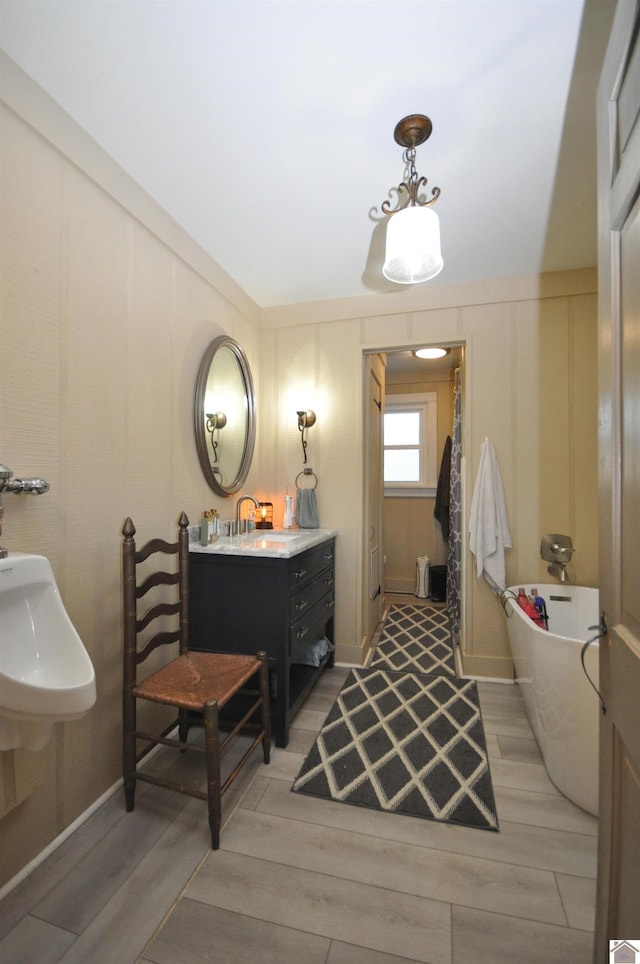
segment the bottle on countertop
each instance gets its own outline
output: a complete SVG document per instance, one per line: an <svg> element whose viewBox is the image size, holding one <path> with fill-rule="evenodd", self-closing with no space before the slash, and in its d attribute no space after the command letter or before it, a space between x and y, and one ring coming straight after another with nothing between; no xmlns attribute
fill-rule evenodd
<svg viewBox="0 0 640 964"><path fill-rule="evenodd" d="M285 499L283 522L283 528L291 528L293 525L293 497L286 494Z"/></svg>
<svg viewBox="0 0 640 964"><path fill-rule="evenodd" d="M209 541L209 521L207 517L203 516L201 520L200 527L200 538L199 536L200 545L204 546L208 545Z"/></svg>

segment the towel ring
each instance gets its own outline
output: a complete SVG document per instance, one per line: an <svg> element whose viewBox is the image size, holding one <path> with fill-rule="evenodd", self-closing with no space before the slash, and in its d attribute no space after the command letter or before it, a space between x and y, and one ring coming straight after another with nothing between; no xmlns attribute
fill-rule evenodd
<svg viewBox="0 0 640 964"><path fill-rule="evenodd" d="M317 486L318 482L317 477L311 468L304 468L298 475L295 480L296 488L300 490L306 489L315 490ZM298 483L298 480L303 476L312 476L315 481L313 485L301 487Z"/></svg>

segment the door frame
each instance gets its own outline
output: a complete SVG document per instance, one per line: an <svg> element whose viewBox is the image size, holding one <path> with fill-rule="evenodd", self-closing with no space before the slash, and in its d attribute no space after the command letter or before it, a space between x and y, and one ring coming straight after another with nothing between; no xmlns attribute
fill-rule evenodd
<svg viewBox="0 0 640 964"><path fill-rule="evenodd" d="M385 355L401 352L411 351L420 347L449 347L462 349L460 364L461 376L460 380L461 402L461 437L462 457L461 461L462 505L462 535L460 605L460 634L459 639L460 649L463 653L466 636L467 615L466 611L467 603L466 580L467 576L466 555L467 537L466 539L467 507L465 469L466 388L466 378L467 356L470 348L468 339L449 339L431 340L426 338L403 345L396 344L384 347L362 349L362 374L363 402L366 402L368 372L367 355ZM369 481L366 457L366 404L363 408L363 451L362 455L363 471L363 505L367 497ZM367 583L367 573L364 567L369 564L363 551L361 581L363 588ZM381 540L384 547L384 526ZM384 578L382 595L384 599ZM384 492L380 498L384 499Z"/></svg>
<svg viewBox="0 0 640 964"><path fill-rule="evenodd" d="M640 180L640 104L637 86L639 45L636 32L640 21L640 4L622 1L617 5L598 91L599 388L600 605L606 616L600 648L600 688L603 694L603 713L600 724L600 785L598 883L593 962L597 964L609 958L609 940L626 938L623 928L637 926L637 897L640 880L640 843L637 826L640 809L640 735L637 687L640 676L640 633L634 591L623 585L625 561L634 580L637 576L638 556L625 550L625 538L629 539L639 496L637 488L625 482L625 460L631 460L638 437L624 421L625 382L622 364L638 365L637 351L623 354L628 331L632 342L640 328L634 306L630 315L626 306L627 286L636 273L625 270L625 234L638 228ZM625 514L626 499L631 502L630 524ZM631 455L625 454L628 441L631 445ZM634 64L635 76L628 70Z"/></svg>

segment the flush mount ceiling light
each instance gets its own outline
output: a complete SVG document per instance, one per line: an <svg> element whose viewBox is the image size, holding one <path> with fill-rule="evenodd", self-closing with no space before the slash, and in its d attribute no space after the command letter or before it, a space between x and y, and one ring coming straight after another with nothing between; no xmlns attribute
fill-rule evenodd
<svg viewBox="0 0 640 964"><path fill-rule="evenodd" d="M432 131L432 121L424 115L414 114L400 120L394 129L394 140L404 148L403 158L408 172L406 178L395 190L398 196L396 209L392 210L389 201L384 201L381 206L383 213L390 216L387 226L385 260L382 271L387 279L400 284L413 284L427 281L439 274L443 267L440 243L440 232L438 215L430 207L438 198L441 192L437 186L432 189L430 199L420 198L419 189L427 186L427 178L418 176L415 165L416 147L428 139Z"/></svg>
<svg viewBox="0 0 640 964"><path fill-rule="evenodd" d="M449 353L449 348L431 347L426 347L424 348L416 349L411 353L416 357L422 359L436 359L444 357Z"/></svg>

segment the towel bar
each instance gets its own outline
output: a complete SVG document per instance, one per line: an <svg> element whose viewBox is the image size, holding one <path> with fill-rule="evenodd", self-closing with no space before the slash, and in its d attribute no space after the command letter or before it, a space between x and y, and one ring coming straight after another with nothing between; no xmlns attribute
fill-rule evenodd
<svg viewBox="0 0 640 964"><path fill-rule="evenodd" d="M317 477L311 468L304 468L298 475L295 480L296 488L301 489L303 488L315 490L317 486L318 482ZM303 476L312 476L315 482L312 486L305 486L303 487L298 484L298 480Z"/></svg>

